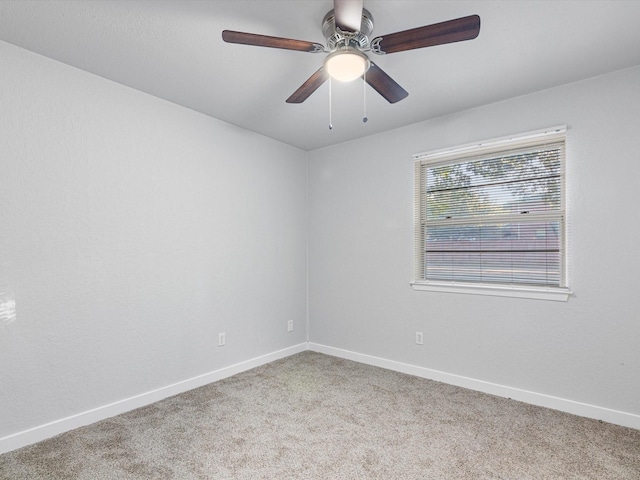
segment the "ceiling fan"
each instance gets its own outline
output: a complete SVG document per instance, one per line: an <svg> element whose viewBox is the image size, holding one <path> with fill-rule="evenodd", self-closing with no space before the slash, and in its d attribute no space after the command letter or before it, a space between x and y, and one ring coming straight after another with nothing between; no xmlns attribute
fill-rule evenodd
<svg viewBox="0 0 640 480"><path fill-rule="evenodd" d="M369 40L374 25L373 18L368 10L363 8L363 0L334 0L334 9L328 12L323 19L322 28L326 41L326 46L313 42L227 30L222 31L222 37L225 42L315 53L328 53L322 66L295 91L285 102L290 103L302 103L330 77L342 81L350 81L361 77L391 104L408 97L408 93L376 64L368 59L366 52L382 55L426 47L474 39L478 36L480 28L480 16L473 15L381 36Z"/></svg>

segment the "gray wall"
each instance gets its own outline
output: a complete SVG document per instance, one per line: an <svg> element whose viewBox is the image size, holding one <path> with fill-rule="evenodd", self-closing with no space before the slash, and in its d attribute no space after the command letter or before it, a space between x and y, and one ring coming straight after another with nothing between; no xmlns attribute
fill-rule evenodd
<svg viewBox="0 0 640 480"><path fill-rule="evenodd" d="M306 341L306 153L296 149L70 67L0 42L0 272L0 290L9 291L16 301L15 321L0 321L0 437L54 421ZM217 348L217 332L226 332L227 347ZM294 332L287 333L287 320L295 320Z"/></svg>
<svg viewBox="0 0 640 480"><path fill-rule="evenodd" d="M0 42L0 253L0 293L16 300L15 320L0 319L0 438L303 343L308 332L311 342L625 412L640 414L640 327L635 289L640 282L639 227L636 210L640 143L640 67L441 118L310 153L299 150ZM413 154L557 125L568 124L569 285L576 294L567 303L415 291L411 290L413 244ZM416 329L426 333L423 347L413 343ZM227 347L217 348L217 333L227 333ZM286 320L295 320L295 331L286 333Z"/></svg>
<svg viewBox="0 0 640 480"><path fill-rule="evenodd" d="M640 309L637 290L640 280L638 203L640 134L640 68L634 68L422 123L309 153L309 309L311 342L515 388L635 414L640 414ZM413 154L560 125L568 125L567 149L569 286L576 294L566 303L510 298L413 291L409 285L413 274ZM425 345L415 345L415 331L424 331Z"/></svg>

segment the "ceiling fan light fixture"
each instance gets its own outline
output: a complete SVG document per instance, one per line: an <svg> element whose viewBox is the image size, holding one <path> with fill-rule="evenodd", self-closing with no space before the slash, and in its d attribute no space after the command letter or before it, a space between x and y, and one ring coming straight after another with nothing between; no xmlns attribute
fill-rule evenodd
<svg viewBox="0 0 640 480"><path fill-rule="evenodd" d="M350 82L362 76L370 68L370 61L366 55L354 49L340 50L334 52L327 56L324 63L324 67L326 71L333 79L344 82Z"/></svg>

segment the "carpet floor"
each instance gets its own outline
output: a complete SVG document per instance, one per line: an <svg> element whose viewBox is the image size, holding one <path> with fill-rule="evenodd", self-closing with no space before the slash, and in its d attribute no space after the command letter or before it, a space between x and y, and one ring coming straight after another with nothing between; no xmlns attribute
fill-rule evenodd
<svg viewBox="0 0 640 480"><path fill-rule="evenodd" d="M593 479L640 480L640 431L597 421L321 354L304 352L153 404L0 456L0 480L198 479L429 479Z"/></svg>

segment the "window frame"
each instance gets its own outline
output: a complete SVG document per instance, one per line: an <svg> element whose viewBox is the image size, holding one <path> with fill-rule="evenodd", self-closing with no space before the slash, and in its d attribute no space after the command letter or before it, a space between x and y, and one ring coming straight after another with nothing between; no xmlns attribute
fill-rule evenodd
<svg viewBox="0 0 640 480"><path fill-rule="evenodd" d="M566 180L566 125L554 127L512 136L488 140L480 143L469 144L447 149L432 151L413 155L415 172L414 177L414 279L410 284L415 291L425 291L511 297L558 301L567 301L572 292L568 287L567 243ZM560 286L534 286L519 284L486 283L438 280L423 280L424 270L426 223L425 215L426 203L423 193L423 169L428 166L463 163L479 156L507 154L510 150L538 146L553 143L563 143L564 147L561 163L561 203L559 212L555 214L562 217L560 243Z"/></svg>

